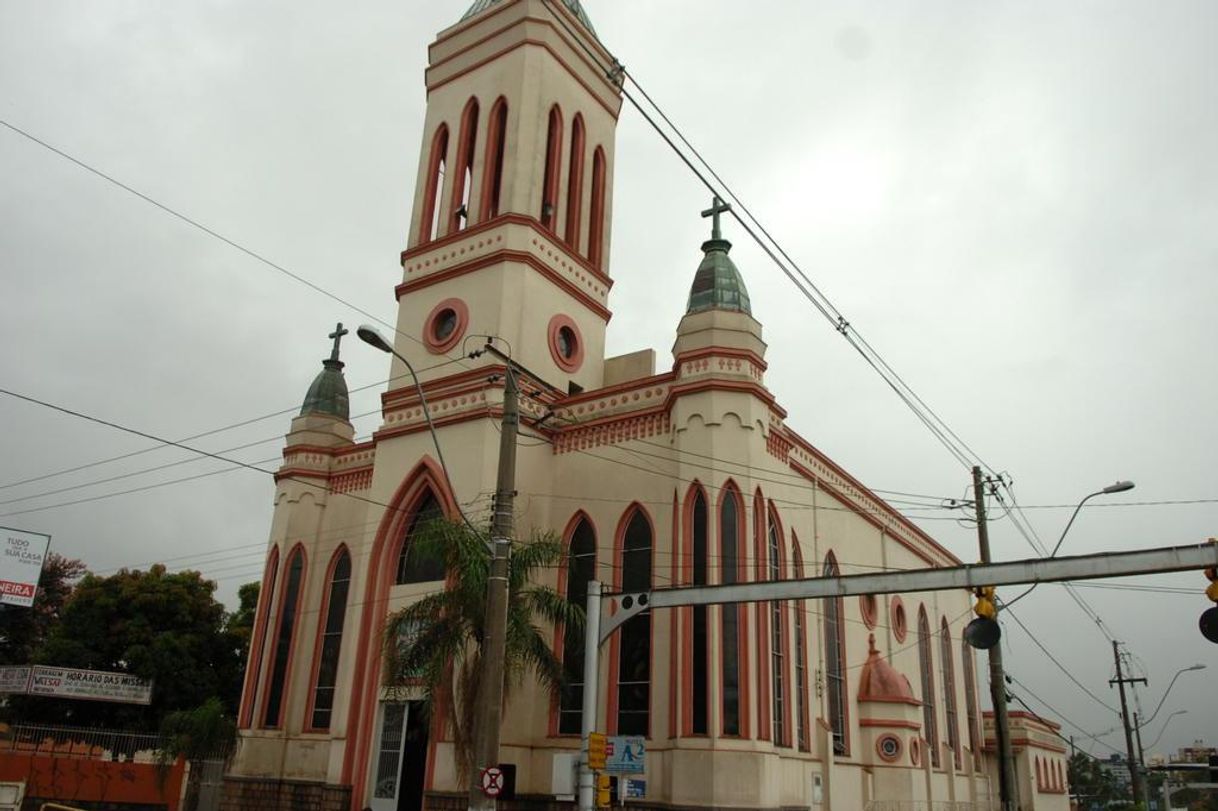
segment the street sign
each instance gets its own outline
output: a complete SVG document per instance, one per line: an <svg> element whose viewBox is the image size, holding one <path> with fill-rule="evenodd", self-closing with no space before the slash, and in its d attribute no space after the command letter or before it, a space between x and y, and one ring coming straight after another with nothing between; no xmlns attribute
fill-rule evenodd
<svg viewBox="0 0 1218 811"><path fill-rule="evenodd" d="M588 767L594 770L604 769L606 765L607 737L602 733L592 732L589 735L588 746Z"/></svg>
<svg viewBox="0 0 1218 811"><path fill-rule="evenodd" d="M480 783L482 792L487 796L493 798L499 796L503 789L504 785L504 776L502 770L497 767L486 767L481 770L480 775Z"/></svg>
<svg viewBox="0 0 1218 811"><path fill-rule="evenodd" d="M614 774L642 774L645 770L645 738L641 736L614 736L608 739L604 771Z"/></svg>
<svg viewBox="0 0 1218 811"><path fill-rule="evenodd" d="M625 799L641 799L645 798L646 792L646 781L635 778L622 778L623 787L622 796Z"/></svg>

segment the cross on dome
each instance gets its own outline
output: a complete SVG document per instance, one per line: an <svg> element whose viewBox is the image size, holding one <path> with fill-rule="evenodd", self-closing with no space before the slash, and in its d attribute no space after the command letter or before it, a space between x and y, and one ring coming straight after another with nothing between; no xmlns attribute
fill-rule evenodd
<svg viewBox="0 0 1218 811"><path fill-rule="evenodd" d="M712 240L718 240L722 239L720 224L720 217L721 213L731 211L731 205L724 202L718 195L714 195L711 208L701 212L702 217L712 217Z"/></svg>
<svg viewBox="0 0 1218 811"><path fill-rule="evenodd" d="M339 351L341 338L349 333L349 330L343 328L343 324L338 322L335 331L327 335L334 341L330 360L336 361L339 360Z"/></svg>

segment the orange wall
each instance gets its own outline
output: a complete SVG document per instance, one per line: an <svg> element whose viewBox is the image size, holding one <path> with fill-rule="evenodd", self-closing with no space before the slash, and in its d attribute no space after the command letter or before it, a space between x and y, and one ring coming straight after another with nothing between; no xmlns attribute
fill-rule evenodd
<svg viewBox="0 0 1218 811"><path fill-rule="evenodd" d="M185 767L180 759L170 766L162 781L156 765L150 764L6 753L0 755L0 781L26 781L26 795L70 804L74 801L99 801L164 805L170 811L177 811Z"/></svg>

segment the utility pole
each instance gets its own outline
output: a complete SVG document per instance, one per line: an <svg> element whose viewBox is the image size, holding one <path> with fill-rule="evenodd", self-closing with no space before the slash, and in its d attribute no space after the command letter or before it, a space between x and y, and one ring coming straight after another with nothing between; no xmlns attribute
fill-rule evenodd
<svg viewBox="0 0 1218 811"><path fill-rule="evenodd" d="M1140 802L1144 796L1140 771L1138 763L1134 758L1135 751L1131 726L1126 700L1125 683L1147 682L1146 678L1126 678L1123 674L1122 663L1119 651L1119 643L1113 639L1112 643L1117 677L1108 683L1118 685L1121 703L1122 719L1127 748L1127 755L1131 778L1131 785L1134 803Z"/></svg>
<svg viewBox="0 0 1218 811"><path fill-rule="evenodd" d="M509 590L508 575L514 524L516 442L519 422L518 387L512 362L508 359L505 364L505 381L497 485L492 522L492 556L487 591L487 602L482 655L482 673L477 698L477 711L475 715L474 762L469 785L469 808L473 811L495 811L496 800L481 790L481 771L498 765L505 664L505 644Z"/></svg>
<svg viewBox="0 0 1218 811"><path fill-rule="evenodd" d="M1019 809L1018 786L1016 781L1014 758L1011 750L1005 679L1000 642L989 648L990 690L994 711L996 740L999 762L1000 801L1004 811L1015 811ZM978 537L982 564L991 564L991 556L985 512L983 483L980 467L975 465L972 470Z"/></svg>
<svg viewBox="0 0 1218 811"><path fill-rule="evenodd" d="M1144 791L1144 795L1141 799L1149 806L1149 775L1145 768L1145 759L1142 741L1140 732L1141 726L1139 722L1138 712L1133 713L1133 726L1138 754L1138 765L1140 772L1145 776Z"/></svg>

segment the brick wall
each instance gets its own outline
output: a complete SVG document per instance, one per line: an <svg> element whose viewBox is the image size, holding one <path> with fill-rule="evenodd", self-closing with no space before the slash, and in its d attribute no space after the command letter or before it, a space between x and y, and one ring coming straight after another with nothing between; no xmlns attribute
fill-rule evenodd
<svg viewBox="0 0 1218 811"><path fill-rule="evenodd" d="M349 811L351 800L351 786L336 786L311 782L279 780L266 778L225 777L219 811Z"/></svg>

